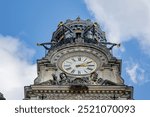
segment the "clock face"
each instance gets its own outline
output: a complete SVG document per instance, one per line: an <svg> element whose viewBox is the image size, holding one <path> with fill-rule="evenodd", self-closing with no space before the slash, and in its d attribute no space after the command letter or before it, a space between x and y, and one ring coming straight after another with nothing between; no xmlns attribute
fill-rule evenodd
<svg viewBox="0 0 150 117"><path fill-rule="evenodd" d="M79 55L80 56L73 56L64 60L62 63L62 69L67 73L75 75L86 75L91 73L95 71L97 67L97 66L96 62L92 59L88 57Z"/></svg>

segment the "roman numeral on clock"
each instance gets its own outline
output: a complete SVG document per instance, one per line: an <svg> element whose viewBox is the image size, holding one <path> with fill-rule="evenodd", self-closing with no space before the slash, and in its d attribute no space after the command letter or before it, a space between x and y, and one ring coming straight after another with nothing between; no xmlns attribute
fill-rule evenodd
<svg viewBox="0 0 150 117"><path fill-rule="evenodd" d="M71 69L71 67L65 69L67 70L67 71Z"/></svg>
<svg viewBox="0 0 150 117"><path fill-rule="evenodd" d="M84 62L88 59L86 58L85 58Z"/></svg>
<svg viewBox="0 0 150 117"><path fill-rule="evenodd" d="M91 71L94 69L88 67L87 69Z"/></svg>
<svg viewBox="0 0 150 117"><path fill-rule="evenodd" d="M75 71L74 68L71 72L72 73L76 72Z"/></svg>
<svg viewBox="0 0 150 117"><path fill-rule="evenodd" d="M84 71L85 73L89 73L85 70Z"/></svg>
<svg viewBox="0 0 150 117"><path fill-rule="evenodd" d="M64 67L69 67L71 65L64 65Z"/></svg>
<svg viewBox="0 0 150 117"><path fill-rule="evenodd" d="M88 64L92 62L93 61L89 61L89 62L86 63Z"/></svg>
<svg viewBox="0 0 150 117"><path fill-rule="evenodd" d="M81 61L81 57L78 57L78 61Z"/></svg>
<svg viewBox="0 0 150 117"><path fill-rule="evenodd" d="M73 58L72 59L75 63L76 60Z"/></svg>

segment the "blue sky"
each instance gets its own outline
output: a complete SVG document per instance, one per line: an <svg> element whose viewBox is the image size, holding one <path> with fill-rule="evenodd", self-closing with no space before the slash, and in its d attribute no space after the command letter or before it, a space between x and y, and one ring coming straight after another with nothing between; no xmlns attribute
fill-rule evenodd
<svg viewBox="0 0 150 117"><path fill-rule="evenodd" d="M134 99L150 99L149 88L150 90L150 54L149 50L150 44L150 34L149 30L150 24L150 2L147 0L132 0L132 3L130 0L126 0L122 3L117 0L84 0L45 0L0 0L0 56L1 60L0 65L0 92L2 92L7 99L23 99L23 86L32 84L36 76L36 60L44 56L44 49L36 46L36 43L45 42L50 41L52 33L56 29L59 22L64 21L68 19L74 19L79 16L83 19L90 19L98 22L106 33L108 40L112 42L121 43L121 48L113 50L114 55L122 59L122 76L125 80L125 84L129 85L134 86Z"/></svg>

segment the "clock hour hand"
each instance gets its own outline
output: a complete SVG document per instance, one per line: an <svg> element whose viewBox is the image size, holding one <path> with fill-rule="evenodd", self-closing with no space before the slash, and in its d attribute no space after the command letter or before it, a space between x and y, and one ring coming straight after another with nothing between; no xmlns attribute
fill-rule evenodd
<svg viewBox="0 0 150 117"><path fill-rule="evenodd" d="M83 63L75 66L78 67L84 67L91 66L95 66L93 65L87 65L93 61L88 61L90 62Z"/></svg>
<svg viewBox="0 0 150 117"><path fill-rule="evenodd" d="M80 65L76 65L76 67L87 67L87 64L78 64Z"/></svg>

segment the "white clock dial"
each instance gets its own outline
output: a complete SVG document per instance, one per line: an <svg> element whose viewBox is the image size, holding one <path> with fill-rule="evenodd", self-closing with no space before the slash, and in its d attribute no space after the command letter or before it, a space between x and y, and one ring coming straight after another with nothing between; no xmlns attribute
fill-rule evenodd
<svg viewBox="0 0 150 117"><path fill-rule="evenodd" d="M96 62L92 59L88 57L84 56L80 56L82 55L78 56L74 56L67 59L63 61L62 66L63 70L67 73L77 75L84 75L89 74L95 71L97 67L97 66Z"/></svg>

